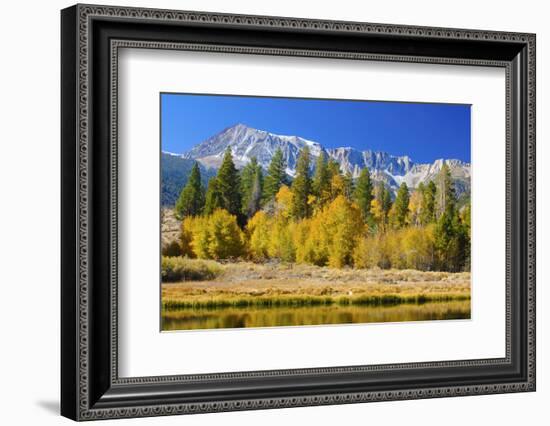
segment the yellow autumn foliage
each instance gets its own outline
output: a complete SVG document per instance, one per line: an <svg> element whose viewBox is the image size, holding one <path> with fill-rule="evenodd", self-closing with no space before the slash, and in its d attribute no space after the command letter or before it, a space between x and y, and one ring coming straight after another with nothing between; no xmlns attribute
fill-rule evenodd
<svg viewBox="0 0 550 426"><path fill-rule="evenodd" d="M368 268L379 267L385 269L391 268L400 269L406 269L429 270L433 268L435 252L434 245L434 226L430 225L425 227L410 227L397 230L392 230L385 233L367 237L360 240L354 250L353 254L354 266L358 268Z"/></svg>
<svg viewBox="0 0 550 426"><path fill-rule="evenodd" d="M242 231L236 217L223 209L218 209L209 215L185 217L182 223L179 240L165 249L165 254L192 258L221 260L245 257L255 262L263 262L273 260L339 268L347 267L364 268L435 270L441 269L441 248L436 249L442 231L436 227L446 225L431 223L424 225L422 192L414 191L408 200L405 220L403 220L403 202L399 212L395 205L385 208L378 198L372 199L368 221L363 217L359 207L346 194L346 180L339 174L331 177L329 194L335 197L323 203L309 194L313 215L299 219L292 215L293 193L288 186L282 185L272 201L250 218ZM448 226L461 227L465 239L469 237L470 211L468 205ZM449 253L453 246L449 243L445 253ZM457 248L461 240L455 238Z"/></svg>
<svg viewBox="0 0 550 426"><path fill-rule="evenodd" d="M420 226L422 221L423 201L423 197L424 197L422 192L417 190L413 192L410 198L409 203L408 210L409 208L410 221L411 225Z"/></svg>
<svg viewBox="0 0 550 426"><path fill-rule="evenodd" d="M402 250L405 261L405 265L408 269L427 270L431 268L434 263L435 250L434 245L435 241L434 234L434 225L429 225L423 228L418 227L406 228L401 231L401 240L400 249Z"/></svg>
<svg viewBox="0 0 550 426"><path fill-rule="evenodd" d="M257 212L248 223L246 228L248 239L248 249L250 257L256 261L260 261L272 258L292 263L295 259L295 249L293 239L293 233L295 228L295 224L291 219L292 193L288 186L283 185L275 196L275 208L272 217L263 211Z"/></svg>
<svg viewBox="0 0 550 426"><path fill-rule="evenodd" d="M371 202L371 212L374 220L377 226L379 231L384 232L386 225L386 215L379 200L375 198Z"/></svg>
<svg viewBox="0 0 550 426"><path fill-rule="evenodd" d="M249 221L246 228L249 239L249 252L252 259L256 261L266 260L269 256L269 250L271 235L272 220L264 211L258 211Z"/></svg>
<svg viewBox="0 0 550 426"><path fill-rule="evenodd" d="M293 231L295 226L294 222L290 221L281 215L275 216L270 225L271 225L270 232L271 236L269 242L268 251L269 257L281 260L287 262L293 262L295 259L295 249L293 241Z"/></svg>
<svg viewBox="0 0 550 426"><path fill-rule="evenodd" d="M276 203L275 211L277 215L282 215L286 219L290 219L291 215L291 210L292 204L293 194L290 188L286 185L282 185L275 197Z"/></svg>
<svg viewBox="0 0 550 426"><path fill-rule="evenodd" d="M192 258L193 256L204 259L217 259L215 260L237 258L241 256L245 253L246 242L244 234L240 229L237 223L236 217L223 209L216 209L211 215L199 217L188 217L183 221L181 240L186 242L191 249Z"/></svg>
<svg viewBox="0 0 550 426"><path fill-rule="evenodd" d="M187 216L183 221L181 227L180 239L180 243L181 251L183 256L191 258L195 258L196 256L192 246L193 236L193 232L198 222L201 218L193 216Z"/></svg>
<svg viewBox="0 0 550 426"><path fill-rule="evenodd" d="M363 238L358 241L353 253L354 267L362 269L368 269L377 267L382 268L389 268L390 264L389 258L387 256L388 251L385 248L386 239L379 234Z"/></svg>
<svg viewBox="0 0 550 426"><path fill-rule="evenodd" d="M330 183L331 199L331 200L335 200L337 197L345 195L345 182L344 177L339 173L337 173L333 175L333 176Z"/></svg>
<svg viewBox="0 0 550 426"><path fill-rule="evenodd" d="M359 209L341 194L332 202L311 218L303 220L297 223L294 241L296 248L296 261L300 263L311 263L322 266L326 265L337 268L353 264L352 255L357 239L366 232Z"/></svg>

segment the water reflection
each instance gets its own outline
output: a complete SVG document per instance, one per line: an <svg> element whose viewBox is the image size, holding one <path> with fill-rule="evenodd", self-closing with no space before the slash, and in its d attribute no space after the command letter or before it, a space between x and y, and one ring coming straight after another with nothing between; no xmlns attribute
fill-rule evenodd
<svg viewBox="0 0 550 426"><path fill-rule="evenodd" d="M449 302L429 303L416 305L412 304L405 304L394 306L341 306L337 305L309 307L247 308L197 309L184 309L172 311L164 311L162 315L162 330L180 330L257 327L313 325L334 324L367 323L464 319L470 319L470 300Z"/></svg>

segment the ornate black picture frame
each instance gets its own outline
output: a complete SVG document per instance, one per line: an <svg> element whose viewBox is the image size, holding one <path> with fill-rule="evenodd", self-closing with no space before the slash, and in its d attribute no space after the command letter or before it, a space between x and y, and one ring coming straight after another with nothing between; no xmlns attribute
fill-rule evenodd
<svg viewBox="0 0 550 426"><path fill-rule="evenodd" d="M535 34L531 34L346 22L83 5L76 5L61 12L62 88L62 187L62 267L61 300L62 339L61 414L75 420L84 420L240 410L529 391L535 391ZM506 71L506 205L506 354L505 358L421 363L350 366L328 366L324 368L171 376L124 378L118 377L117 276L117 51L121 47L172 49L368 60L503 67Z"/></svg>

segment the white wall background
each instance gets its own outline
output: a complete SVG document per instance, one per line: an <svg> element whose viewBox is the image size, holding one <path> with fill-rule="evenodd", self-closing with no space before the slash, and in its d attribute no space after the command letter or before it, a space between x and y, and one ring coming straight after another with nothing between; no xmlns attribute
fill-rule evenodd
<svg viewBox="0 0 550 426"><path fill-rule="evenodd" d="M68 420L58 416L59 392L59 155L59 10L73 3L65 1L53 0L48 2L26 1L2 4L0 87L0 232L0 395L2 424L69 424ZM136 6L390 23L532 32L537 33L538 157L538 295L538 391L533 393L291 409L164 418L109 421L101 424L167 424L216 425L298 424L304 422L319 425L355 422L378 424L434 425L439 424L464 426L485 421L500 425L545 424L549 416L547 406L550 399L550 314L550 293L546 287L550 274L550 228L545 218L550 217L550 169L543 163L550 155L550 148L546 142L550 128L546 119L550 114L548 79L550 75L550 30L545 2L533 0L515 1L506 0L445 2L434 0L400 0L383 2L291 0L266 1L240 0L209 0L113 1L103 0L103 4L120 4Z"/></svg>

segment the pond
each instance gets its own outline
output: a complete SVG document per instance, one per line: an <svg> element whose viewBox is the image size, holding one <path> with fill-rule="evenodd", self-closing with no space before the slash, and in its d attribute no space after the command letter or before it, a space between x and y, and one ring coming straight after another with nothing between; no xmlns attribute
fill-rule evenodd
<svg viewBox="0 0 550 426"><path fill-rule="evenodd" d="M470 300L463 301L440 302L417 304L405 304L389 306L364 306L350 305L346 306L336 305L304 307L231 308L166 310L162 312L162 329L166 331L183 330L233 328L268 327L363 323L373 323L440 320L470 319Z"/></svg>

